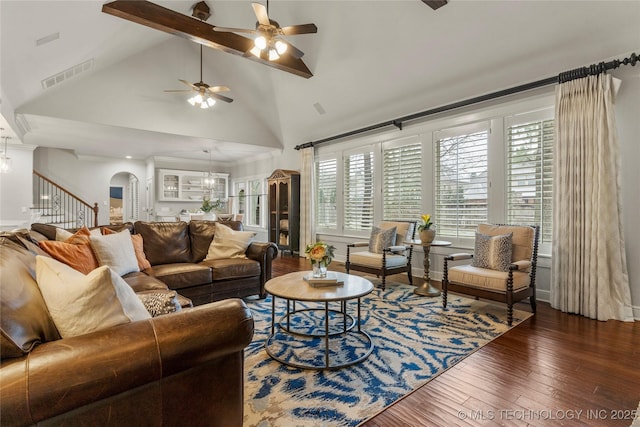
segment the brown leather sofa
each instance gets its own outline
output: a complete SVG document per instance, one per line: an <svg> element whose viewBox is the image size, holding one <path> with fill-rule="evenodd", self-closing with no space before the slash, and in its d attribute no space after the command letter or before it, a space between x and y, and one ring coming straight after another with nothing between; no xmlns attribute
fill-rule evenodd
<svg viewBox="0 0 640 427"><path fill-rule="evenodd" d="M192 300L194 305L198 305L229 298L240 298L253 295L265 298L264 284L271 278L272 261L277 257L277 247L274 243L260 242L252 242L246 252L246 258L235 258L204 261L214 236L216 222L201 220L193 220L188 223L184 222L147 222L139 221L128 226L132 232L142 235L145 254L152 267L138 273L132 273L123 277L131 284L136 281L147 282L147 275L159 279L171 289ZM32 229L50 240L55 239L55 227L43 224L33 224ZM241 221L225 221L224 224L235 230L242 231L243 226Z"/></svg>
<svg viewBox="0 0 640 427"><path fill-rule="evenodd" d="M35 279L35 257L39 248L30 242L28 234L13 233L0 236L0 298L1 302L0 369L0 426L48 425L176 426L180 425L241 426L243 415L243 350L252 340L254 327L251 313L241 299L229 299L141 321L125 324L70 338L61 339L43 300ZM149 276L145 279L139 276L129 282L136 291L160 286L161 282Z"/></svg>

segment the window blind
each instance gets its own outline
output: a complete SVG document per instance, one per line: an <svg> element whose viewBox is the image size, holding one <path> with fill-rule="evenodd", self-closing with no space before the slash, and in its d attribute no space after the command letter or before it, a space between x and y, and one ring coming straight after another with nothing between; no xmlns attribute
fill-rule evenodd
<svg viewBox="0 0 640 427"><path fill-rule="evenodd" d="M336 199L337 185L337 159L330 159L316 161L316 200L315 207L316 227L323 229L337 229L337 223Z"/></svg>
<svg viewBox="0 0 640 427"><path fill-rule="evenodd" d="M383 205L383 220L415 220L421 216L422 192L422 153L421 142L402 146L383 149L383 187L382 191Z"/></svg>
<svg viewBox="0 0 640 427"><path fill-rule="evenodd" d="M509 126L507 130L507 218L510 224L531 224L540 226L541 242L551 242L552 236L552 187L553 183L552 170L554 130L554 120L541 120L527 123Z"/></svg>
<svg viewBox="0 0 640 427"><path fill-rule="evenodd" d="M473 238L478 224L487 221L488 211L488 180L487 176L488 166L488 129L470 133L453 134L448 132L440 137L436 133L436 139L434 160L435 178L435 223L438 235L457 238Z"/></svg>
<svg viewBox="0 0 640 427"><path fill-rule="evenodd" d="M344 230L355 231L369 230L372 228L374 208L373 185L373 151L353 153L345 155L344 163Z"/></svg>

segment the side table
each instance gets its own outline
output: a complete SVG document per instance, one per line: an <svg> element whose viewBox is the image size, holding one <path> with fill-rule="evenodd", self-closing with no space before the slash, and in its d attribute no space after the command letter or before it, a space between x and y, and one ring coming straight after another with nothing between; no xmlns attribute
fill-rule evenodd
<svg viewBox="0 0 640 427"><path fill-rule="evenodd" d="M423 284L417 287L414 291L415 294L423 296L436 297L440 295L441 291L431 285L429 276L430 262L429 258L431 246L450 246L452 242L441 240L434 240L430 243L424 243L420 240L415 240L411 242L423 246L424 256L423 268L424 266Z"/></svg>

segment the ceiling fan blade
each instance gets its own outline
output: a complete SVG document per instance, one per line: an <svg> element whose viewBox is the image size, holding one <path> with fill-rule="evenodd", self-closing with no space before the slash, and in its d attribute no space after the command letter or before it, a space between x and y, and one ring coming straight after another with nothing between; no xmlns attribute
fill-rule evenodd
<svg viewBox="0 0 640 427"><path fill-rule="evenodd" d="M185 80L181 79L179 79L179 81L186 85L195 90L198 90L198 87L191 83Z"/></svg>
<svg viewBox="0 0 640 427"><path fill-rule="evenodd" d="M268 26L272 24L271 23L268 16L266 8L263 4L257 3L252 3L252 6L255 14L259 23L259 24Z"/></svg>
<svg viewBox="0 0 640 427"><path fill-rule="evenodd" d="M224 92L230 91L230 89L228 87L224 86L211 86L207 88L211 93Z"/></svg>
<svg viewBox="0 0 640 427"><path fill-rule="evenodd" d="M312 23L308 24L305 24L289 26L280 28L279 32L284 35L293 35L304 34L317 33L317 26Z"/></svg>
<svg viewBox="0 0 640 427"><path fill-rule="evenodd" d="M228 27L218 27L218 26L213 28L214 31L222 32L243 33L255 33L255 30L251 29L232 28Z"/></svg>
<svg viewBox="0 0 640 427"><path fill-rule="evenodd" d="M213 97L225 102L229 103L233 102L233 99L219 94L217 93L211 93L210 95Z"/></svg>
<svg viewBox="0 0 640 427"><path fill-rule="evenodd" d="M447 4L449 0L422 0L422 1L434 10L436 10L441 7Z"/></svg>
<svg viewBox="0 0 640 427"><path fill-rule="evenodd" d="M164 90L164 92L171 93L183 93L192 92L192 90Z"/></svg>

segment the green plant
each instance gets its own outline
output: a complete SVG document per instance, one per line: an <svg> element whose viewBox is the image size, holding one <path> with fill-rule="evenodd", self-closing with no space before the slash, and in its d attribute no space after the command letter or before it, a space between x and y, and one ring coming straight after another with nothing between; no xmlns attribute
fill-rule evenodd
<svg viewBox="0 0 640 427"><path fill-rule="evenodd" d="M421 231L430 229L430 228L432 224L431 219L431 215L429 214L423 214L421 217L421 223L418 227L418 230Z"/></svg>
<svg viewBox="0 0 640 427"><path fill-rule="evenodd" d="M203 212L208 213L209 213L213 210L216 210L221 208L222 207L222 203L220 199L218 199L214 202L213 202L208 198L204 198L202 205L200 208Z"/></svg>

